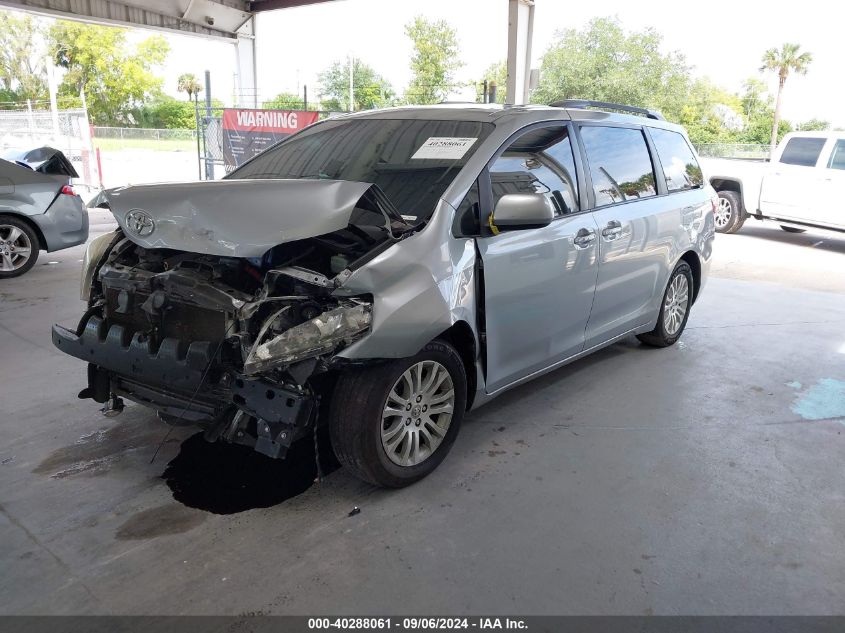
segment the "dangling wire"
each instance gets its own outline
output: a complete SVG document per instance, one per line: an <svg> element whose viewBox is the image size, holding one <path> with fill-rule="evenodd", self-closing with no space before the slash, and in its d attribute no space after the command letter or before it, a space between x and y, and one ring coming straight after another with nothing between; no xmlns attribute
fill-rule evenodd
<svg viewBox="0 0 845 633"><path fill-rule="evenodd" d="M314 419L313 439L317 474L317 480L318 484L322 484L323 475L320 460L318 434L318 429L319 415L321 400L317 395Z"/></svg>

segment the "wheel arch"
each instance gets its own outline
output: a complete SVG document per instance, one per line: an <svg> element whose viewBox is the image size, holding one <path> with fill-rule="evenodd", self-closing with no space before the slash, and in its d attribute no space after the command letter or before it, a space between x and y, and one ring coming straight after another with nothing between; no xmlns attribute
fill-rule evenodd
<svg viewBox="0 0 845 633"><path fill-rule="evenodd" d="M466 409L471 410L477 386L476 382L476 369L477 347L474 333L470 325L465 321L459 320L437 336L434 340L442 340L452 345L458 353L464 366L467 382L467 396Z"/></svg>
<svg viewBox="0 0 845 633"><path fill-rule="evenodd" d="M737 194L740 202L740 213L747 213L743 190L743 186L740 180L727 178L715 177L710 180L711 185L717 192L726 191L731 191Z"/></svg>
<svg viewBox="0 0 845 633"><path fill-rule="evenodd" d="M679 259L679 262L682 261L686 262L690 266L693 277L693 286L692 303L694 304L697 298L701 284L701 280L702 270L700 258L696 252L690 250L683 253Z"/></svg>
<svg viewBox="0 0 845 633"><path fill-rule="evenodd" d="M13 218L24 223L33 230L37 237L39 242L39 250L46 250L47 246L43 232L36 222L35 222L28 216L15 211L0 208L0 217L5 216Z"/></svg>

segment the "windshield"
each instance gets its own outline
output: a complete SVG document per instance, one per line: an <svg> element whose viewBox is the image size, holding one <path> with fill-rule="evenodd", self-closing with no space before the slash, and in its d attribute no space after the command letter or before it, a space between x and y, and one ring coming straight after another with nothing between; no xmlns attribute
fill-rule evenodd
<svg viewBox="0 0 845 633"><path fill-rule="evenodd" d="M226 177L239 179L262 178L315 178L366 182L378 185L399 212L411 223L427 220L447 187L494 126L489 123L470 121L387 119L361 119L357 120L330 120L315 125L268 149Z"/></svg>

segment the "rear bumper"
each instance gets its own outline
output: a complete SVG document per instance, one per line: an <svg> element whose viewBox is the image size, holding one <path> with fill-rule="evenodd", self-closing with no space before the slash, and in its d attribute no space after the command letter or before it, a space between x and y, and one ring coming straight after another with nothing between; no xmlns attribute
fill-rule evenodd
<svg viewBox="0 0 845 633"><path fill-rule="evenodd" d="M80 196L58 195L45 213L28 217L37 224L44 238L45 243L41 246L49 252L72 247L86 242L89 235L89 221L88 212Z"/></svg>
<svg viewBox="0 0 845 633"><path fill-rule="evenodd" d="M249 377L221 370L217 361L217 346L210 342L193 342L186 346L176 339L165 338L155 352L138 332L130 337L123 326L116 324L108 326L100 316L89 316L80 334L55 324L52 329L53 343L59 350L89 363L89 386L79 396L104 403L111 394L119 395L186 423L218 428L225 425L238 410L255 419L255 427L231 440L241 443L254 445L255 449L271 457L283 457L291 442L307 433L310 428L315 402L313 397L300 387L279 384L260 377Z"/></svg>

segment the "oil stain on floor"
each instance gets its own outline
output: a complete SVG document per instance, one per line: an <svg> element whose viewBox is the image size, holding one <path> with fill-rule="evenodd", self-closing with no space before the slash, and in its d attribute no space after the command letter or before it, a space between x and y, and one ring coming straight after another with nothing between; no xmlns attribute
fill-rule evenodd
<svg viewBox="0 0 845 633"><path fill-rule="evenodd" d="M154 447L160 442L164 433L161 427L152 426L147 416L137 416L136 418L124 419L114 425L80 437L74 444L55 450L49 455L32 471L36 474L46 474L55 479L63 479L70 476L85 473L90 475L103 474L126 455L135 450ZM170 441L179 441L173 437Z"/></svg>
<svg viewBox="0 0 845 633"><path fill-rule="evenodd" d="M186 506L217 514L231 514L252 509L275 506L302 493L313 485L317 476L317 469L313 442L309 437L294 443L284 459L271 459L247 447L220 442L206 443L202 433L197 433L183 442L179 453L168 465L162 476L171 490L174 498ZM321 469L324 476L340 467L326 440L320 442Z"/></svg>
<svg viewBox="0 0 845 633"><path fill-rule="evenodd" d="M116 533L116 538L120 540L137 540L150 539L166 535L184 533L201 524L207 517L206 513L193 510L177 503L172 503L152 508L136 513L120 526Z"/></svg>

